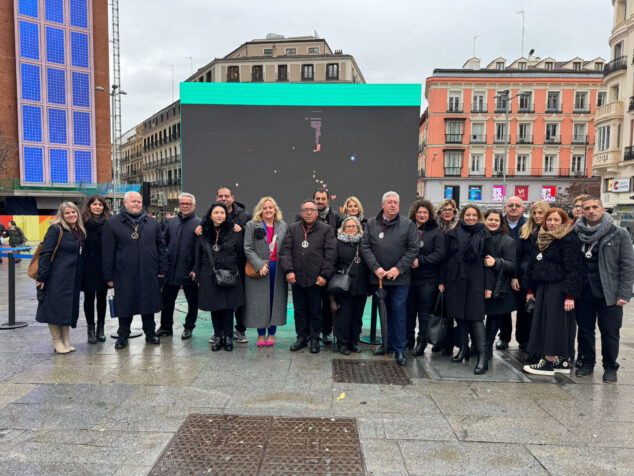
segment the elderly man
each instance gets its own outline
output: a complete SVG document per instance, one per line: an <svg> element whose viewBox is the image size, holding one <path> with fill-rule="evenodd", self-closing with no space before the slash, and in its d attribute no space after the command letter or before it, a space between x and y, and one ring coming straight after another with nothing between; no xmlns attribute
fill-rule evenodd
<svg viewBox="0 0 634 476"><path fill-rule="evenodd" d="M337 243L333 229L323 222L317 219L318 209L316 203L312 200L305 200L301 206L301 220L292 224L288 228L280 253L278 262L292 288L297 341L290 347L290 351L297 351L309 345L311 354L320 352L319 337L322 327L322 317L321 292L334 270L337 254Z"/></svg>
<svg viewBox="0 0 634 476"><path fill-rule="evenodd" d="M595 342L595 327L597 323L600 330L604 372L603 381L612 383L617 381L619 344L623 315L623 306L630 301L634 282L634 255L630 234L624 229L614 224L611 216L605 212L601 200L596 197L588 196L583 201L583 215L575 222L574 229L582 244L584 267L584 282L581 297L575 305L575 315L578 326L579 352L582 356L582 366L576 370L576 376L585 377L593 372L596 359Z"/></svg>
<svg viewBox="0 0 634 476"><path fill-rule="evenodd" d="M382 198L382 211L375 217L368 220L361 243L360 250L364 260L372 272L371 283L376 286L382 279L383 287L388 291L386 296L389 341L382 344L395 352L395 359L399 365L406 365L404 354L406 343L406 308L410 279L411 266L418 254L419 248L418 243L419 239L415 224L410 220L399 215L399 207L400 197L396 192L390 191L384 194ZM384 349L380 348L374 353L379 354L384 354Z"/></svg>
<svg viewBox="0 0 634 476"><path fill-rule="evenodd" d="M193 232L202 220L195 215L196 203L194 195L182 192L179 196L179 213L169 221L163 235L167 249L168 271L162 291L163 309L161 316L161 325L157 332L158 337L173 335L173 317L176 299L181 286L185 295L188 305L188 310L181 339L187 339L191 337L197 319L198 307L198 288L191 275L194 266L196 246L196 236Z"/></svg>
<svg viewBox="0 0 634 476"><path fill-rule="evenodd" d="M167 264L164 241L158 223L142 209L142 196L136 192L127 192L124 196L122 212L108 219L104 227L102 241L102 254L104 278L110 287L115 288L115 308L119 321L118 338L115 345L115 349L122 349L128 346L128 341L132 319L135 314L141 314L146 343L159 344L160 340L155 331L154 314L162 309L161 288L161 280L167 272Z"/></svg>

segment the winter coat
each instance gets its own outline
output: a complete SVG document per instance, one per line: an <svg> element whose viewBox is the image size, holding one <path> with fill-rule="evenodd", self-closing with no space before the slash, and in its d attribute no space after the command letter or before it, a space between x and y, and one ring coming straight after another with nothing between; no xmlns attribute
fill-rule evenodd
<svg viewBox="0 0 634 476"><path fill-rule="evenodd" d="M104 280L114 282L115 296L115 308L117 317L129 317L138 314L153 314L162 310L161 283L160 275L165 275L167 271L167 263L164 240L158 223L153 217L146 215L141 218L138 230L139 238L135 240L130 236L135 230L124 214L117 214L107 220L103 230L102 241L102 256Z"/></svg>
<svg viewBox="0 0 634 476"><path fill-rule="evenodd" d="M306 238L310 246L303 248L301 244L305 239L303 221L294 223L289 226L278 257L278 264L285 276L294 272L296 276L296 284L301 287L309 287L315 285L318 277L328 280L333 273L336 260L337 244L333 228L318 220L308 231Z"/></svg>
<svg viewBox="0 0 634 476"><path fill-rule="evenodd" d="M84 270L81 289L84 291L94 292L108 289L107 283L103 276L102 253L102 235L105 224L105 219L102 223L93 220L89 220L85 222L87 233L84 245Z"/></svg>
<svg viewBox="0 0 634 476"><path fill-rule="evenodd" d="M163 235L167 250L168 271L166 277L166 282L171 285L177 286L182 285L193 285L195 284L189 276L194 266L196 247L196 236L193 230L201 223L201 219L192 213L184 216L180 213L169 221L166 229Z"/></svg>
<svg viewBox="0 0 634 476"><path fill-rule="evenodd" d="M516 242L519 241L519 234L520 236L522 226L526 223L527 219L522 215L518 221L517 226L516 224L515 228L511 228L508 224L508 218L505 216L504 218L506 222L508 229L509 229L508 236L515 240Z"/></svg>
<svg viewBox="0 0 634 476"><path fill-rule="evenodd" d="M474 320L484 320L485 308L485 290L492 290L494 283L494 274L492 268L484 268L484 257L488 254L493 255L494 251L490 248L490 240L485 240L482 252L475 260L469 263L460 262L458 255L459 248L458 241L458 235L461 225L459 224L445 234L447 259L441 273L441 282L445 287L445 305L449 316L457 319Z"/></svg>
<svg viewBox="0 0 634 476"><path fill-rule="evenodd" d="M341 223L341 216L335 211L330 207L328 213L325 218L321 218L318 214L317 220L326 224L330 226L333 230L336 233ZM300 214L296 214L296 222L300 222L302 219Z"/></svg>
<svg viewBox="0 0 634 476"><path fill-rule="evenodd" d="M525 239L519 238L517 245L516 270L516 277L519 281L522 288L526 289L528 278L527 274L528 264L532 255L537 248L537 238L538 232L535 232Z"/></svg>
<svg viewBox="0 0 634 476"><path fill-rule="evenodd" d="M19 227L16 226L12 228L9 228L6 232L8 236L9 244L10 247L19 247L23 245L27 241L25 236L23 232Z"/></svg>
<svg viewBox="0 0 634 476"><path fill-rule="evenodd" d="M517 300L511 286L511 278L516 275L515 266L515 262L517 255L516 249L517 245L515 240L509 236L502 233L495 233L490 235L488 249L492 251L491 256L497 260L492 268L495 275L495 279L493 287L493 296L489 299L485 300L486 315L496 315L509 313L517 309Z"/></svg>
<svg viewBox="0 0 634 476"><path fill-rule="evenodd" d="M583 278L583 255L581 251L581 244L575 232L571 232L562 238L554 240L542 253L542 259L538 261L537 256L540 252L536 246L527 266L527 289L535 290L538 284L549 282L563 282L562 291L573 298L579 297Z"/></svg>
<svg viewBox="0 0 634 476"><path fill-rule="evenodd" d="M396 279L392 280L383 279L383 286L410 285L411 266L419 251L418 238L416 227L413 222L405 217L398 215L386 225L384 232L384 223L383 210L377 216L369 219L361 243L361 253L371 272L371 284L378 285L379 280L374 271L382 267L386 272L395 267L401 272ZM383 232L383 238L378 237Z"/></svg>
<svg viewBox="0 0 634 476"><path fill-rule="evenodd" d="M220 247L220 251L214 251L212 247L215 242L215 232L212 240L207 233L197 237L194 271L196 275L196 280L199 286L199 308L204 311L234 310L244 304L244 292L240 276L234 286L217 286L216 280L205 242L209 244L213 261L213 268L238 272L243 260L243 251L241 233L233 232L233 225L223 228L220 234L220 239L218 243Z"/></svg>
<svg viewBox="0 0 634 476"><path fill-rule="evenodd" d="M337 261L335 267L336 273L345 273L349 267L350 285L349 294L353 296L367 296L370 291L370 273L369 269L363 260L360 250L360 242L356 243L344 242L338 239L337 242ZM359 253L360 263L355 263L354 259L357 255L357 247L359 247Z"/></svg>
<svg viewBox="0 0 634 476"><path fill-rule="evenodd" d="M267 328L272 325L279 326L286 324L287 310L288 286L285 280L285 276L281 269L276 268L272 311L268 313L271 308L270 295L270 275L258 278L251 278L245 275L245 310L244 323L247 328ZM269 248L266 234L261 238L256 238L255 233L258 229L265 233L264 224L260 221L250 221L246 224L244 236L244 251L247 261L253 265L255 272L260 271L269 259ZM279 254L287 232L288 226L284 221L274 222L274 233L277 237L276 241L279 263Z"/></svg>
<svg viewBox="0 0 634 476"><path fill-rule="evenodd" d="M232 210L229 214L232 223L237 224L244 229L247 222L251 219L250 215L246 212L245 207L237 202L234 202L232 206Z"/></svg>
<svg viewBox="0 0 634 476"><path fill-rule="evenodd" d="M340 229L342 225L344 220L350 216L342 216L338 218L338 219L335 232L337 233L339 229ZM367 219L364 217L359 220L361 224L362 228L362 230L365 230L366 222L367 224Z"/></svg>
<svg viewBox="0 0 634 476"><path fill-rule="evenodd" d="M418 246L418 267L411 271L412 286L438 285L440 268L445 259L445 237L435 220L430 220L417 230L417 244L424 243L423 247Z"/></svg>
<svg viewBox="0 0 634 476"><path fill-rule="evenodd" d="M36 316L38 322L56 325L76 327L79 314L79 300L84 259L80 252L82 247L75 233L58 225L51 225L45 235L41 251L39 256L37 281L44 283L44 300L38 304ZM61 231L62 237L53 261L51 259ZM84 240L82 230L77 230L81 237L82 245Z"/></svg>

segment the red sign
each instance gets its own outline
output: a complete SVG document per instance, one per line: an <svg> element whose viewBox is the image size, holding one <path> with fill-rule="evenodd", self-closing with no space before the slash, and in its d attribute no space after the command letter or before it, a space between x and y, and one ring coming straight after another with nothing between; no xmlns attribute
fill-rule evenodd
<svg viewBox="0 0 634 476"><path fill-rule="evenodd" d="M546 202L555 201L556 197L557 187L555 186L542 186L542 201Z"/></svg>
<svg viewBox="0 0 634 476"><path fill-rule="evenodd" d="M528 186L515 186L515 196L516 196L524 201L528 201Z"/></svg>

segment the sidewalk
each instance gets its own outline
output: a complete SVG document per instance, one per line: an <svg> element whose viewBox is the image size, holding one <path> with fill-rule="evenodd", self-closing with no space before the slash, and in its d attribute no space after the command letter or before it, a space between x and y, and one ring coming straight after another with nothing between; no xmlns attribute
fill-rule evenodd
<svg viewBox="0 0 634 476"><path fill-rule="evenodd" d="M3 474L126 475L147 474L189 414L243 415L297 417L355 418L367 474L575 474L634 474L634 304L627 307L621 343L619 381L616 385L602 384L602 368L598 365L593 376L582 379L560 375L555 379L524 375L515 359L516 346L506 353L496 352L488 374L476 377L472 371L475 361L456 365L429 350L418 361L407 353L410 385L382 385L339 383L333 381L332 359L382 360L368 352L344 357L323 346L321 354L311 355L307 349L293 354L287 350L295 338L293 320L279 330L275 348L256 348L256 331L248 330L249 344L235 344L233 352L210 352L208 340L212 333L208 313L202 313L192 339L181 341L182 324L175 325L174 337L161 339L161 346L146 346L143 338L131 339L129 348L116 352L113 340L89 346L82 311L77 329L71 330L71 340L78 351L68 355L53 355L47 326L37 323L12 331L0 331L0 465ZM28 259L17 265L17 320L33 321L36 307L34 284L26 275ZM0 321L6 321L7 259L0 267ZM116 331L116 322L107 318L107 336ZM132 328L140 328L140 318L136 317ZM181 293L178 308L186 307Z"/></svg>

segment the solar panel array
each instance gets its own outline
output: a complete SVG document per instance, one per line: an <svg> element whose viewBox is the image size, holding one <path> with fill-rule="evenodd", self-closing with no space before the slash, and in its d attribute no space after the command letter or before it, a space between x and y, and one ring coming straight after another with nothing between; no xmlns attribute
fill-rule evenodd
<svg viewBox="0 0 634 476"><path fill-rule="evenodd" d="M23 179L26 184L69 184L81 182L93 182L95 165L93 82L91 27L89 20L89 0L17 0L16 5L16 17L15 21L18 58L16 67L19 89L20 145Z"/></svg>

